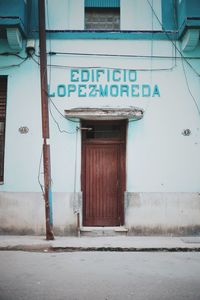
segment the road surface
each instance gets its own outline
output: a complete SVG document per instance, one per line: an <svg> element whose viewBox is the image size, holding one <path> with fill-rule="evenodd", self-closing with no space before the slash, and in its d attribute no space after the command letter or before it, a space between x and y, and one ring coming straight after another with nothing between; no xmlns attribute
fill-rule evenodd
<svg viewBox="0 0 200 300"><path fill-rule="evenodd" d="M152 252L148 253L136 252L131 253L123 252L88 252L56 253L47 253L4 251L0 251L0 300L130 300L200 300L200 253L180 253Z"/></svg>

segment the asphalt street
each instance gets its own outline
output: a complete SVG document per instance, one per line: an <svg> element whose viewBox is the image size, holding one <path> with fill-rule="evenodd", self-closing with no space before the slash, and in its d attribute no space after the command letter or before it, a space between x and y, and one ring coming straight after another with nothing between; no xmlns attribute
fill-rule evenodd
<svg viewBox="0 0 200 300"><path fill-rule="evenodd" d="M128 299L139 300L195 300L200 299L200 252L179 252L175 253L161 252L89 252L78 252L44 253L13 251L0 251L0 300L124 300Z"/></svg>

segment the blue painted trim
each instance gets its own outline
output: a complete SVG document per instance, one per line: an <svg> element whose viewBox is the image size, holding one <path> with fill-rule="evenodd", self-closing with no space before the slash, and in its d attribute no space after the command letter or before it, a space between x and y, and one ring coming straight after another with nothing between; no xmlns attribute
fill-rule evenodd
<svg viewBox="0 0 200 300"><path fill-rule="evenodd" d="M169 32L157 31L152 32L150 31L131 31L109 32L98 32L78 31L47 31L46 36L50 39L73 39L71 40L80 39L100 39L121 40L137 40L135 39L144 40L152 40L150 39L157 40L166 40L170 39L174 40L178 38L178 33L175 31L167 31Z"/></svg>
<svg viewBox="0 0 200 300"><path fill-rule="evenodd" d="M191 18L199 17L200 15L200 1L198 0L184 0L186 3L186 13L187 17L193 17Z"/></svg>
<svg viewBox="0 0 200 300"><path fill-rule="evenodd" d="M188 28L189 29L194 29L199 28L200 30L200 18L196 19L194 19L186 18L179 29L179 38L180 38L184 35Z"/></svg>
<svg viewBox="0 0 200 300"><path fill-rule="evenodd" d="M85 0L85 7L104 7L102 8L108 7L106 8L111 7L120 7L120 0Z"/></svg>
<svg viewBox="0 0 200 300"><path fill-rule="evenodd" d="M39 29L38 12L38 1L32 0L28 1L27 0L28 6L28 10L27 14L29 22L28 31L28 37L31 38L37 37L39 36L35 34L36 31L37 33Z"/></svg>
<svg viewBox="0 0 200 300"><path fill-rule="evenodd" d="M7 26L18 25L18 27L21 31L22 33L26 34L27 28L27 5L25 1L23 0L8 0L4 1L0 0L0 25L5 25ZM13 21L15 20L20 20L18 21Z"/></svg>
<svg viewBox="0 0 200 300"><path fill-rule="evenodd" d="M177 15L178 27L181 28L184 23L185 19L186 11L186 4L185 0L182 0L179 4L179 1L177 0Z"/></svg>
<svg viewBox="0 0 200 300"><path fill-rule="evenodd" d="M194 28L200 28L200 5L199 0L182 0L179 4L179 1L177 0L177 14L178 22L179 34L179 38L184 34L187 29Z"/></svg>
<svg viewBox="0 0 200 300"><path fill-rule="evenodd" d="M50 225L53 225L53 210L52 201L53 203L52 191L50 187L48 191L49 203L49 221Z"/></svg>
<svg viewBox="0 0 200 300"><path fill-rule="evenodd" d="M23 23L21 19L17 17L13 18L1 18L0 16L0 26L3 27L7 28L8 27L17 27L24 36L25 34L25 28Z"/></svg>
<svg viewBox="0 0 200 300"><path fill-rule="evenodd" d="M189 18L189 16L186 20L186 26L192 26L196 27L196 26L200 27L200 17L198 18Z"/></svg>
<svg viewBox="0 0 200 300"><path fill-rule="evenodd" d="M167 31L170 30L170 31L177 30L176 22L175 18L176 10L175 12L176 7L175 2L177 0L162 0L162 20L163 30Z"/></svg>

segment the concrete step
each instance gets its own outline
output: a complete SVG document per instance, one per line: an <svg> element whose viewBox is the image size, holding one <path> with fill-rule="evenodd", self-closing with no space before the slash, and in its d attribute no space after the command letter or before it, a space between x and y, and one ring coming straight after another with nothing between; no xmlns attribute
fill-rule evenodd
<svg viewBox="0 0 200 300"><path fill-rule="evenodd" d="M93 237L102 236L126 236L128 232L128 229L123 226L118 226L120 227L81 227L80 230L80 235L83 236Z"/></svg>

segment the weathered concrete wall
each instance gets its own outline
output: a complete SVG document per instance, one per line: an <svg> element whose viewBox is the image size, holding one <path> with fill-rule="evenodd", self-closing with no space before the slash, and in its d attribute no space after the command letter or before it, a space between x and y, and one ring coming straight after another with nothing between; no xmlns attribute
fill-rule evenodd
<svg viewBox="0 0 200 300"><path fill-rule="evenodd" d="M24 193L0 192L0 234L33 234L40 235L45 234L45 205L43 197L41 193ZM53 213L54 231L56 235L75 235L77 230L76 227L76 216L74 213L74 203L73 205L74 198L72 193L54 193L53 196Z"/></svg>
<svg viewBox="0 0 200 300"><path fill-rule="evenodd" d="M197 193L126 193L125 218L126 222L126 226L129 230L129 234L137 235L151 235L155 234L180 235L196 234L200 232L200 195Z"/></svg>
<svg viewBox="0 0 200 300"><path fill-rule="evenodd" d="M8 234L42 234L45 232L45 220L44 201L41 193L20 193L4 192L0 192L0 231L3 235L3 233Z"/></svg>
<svg viewBox="0 0 200 300"><path fill-rule="evenodd" d="M181 235L198 234L200 231L200 195L197 193L133 193L129 192L125 194L125 226L128 230L128 234L133 235ZM0 192L0 234L35 234L40 235L45 234L45 204L41 193L20 193ZM82 216L81 193L76 193L74 198L74 193L65 193L57 192L53 194L53 215L54 231L55 235L77 235L77 219L76 212L80 210L80 224L82 224Z"/></svg>
<svg viewBox="0 0 200 300"><path fill-rule="evenodd" d="M55 235L77 235L77 220L76 213L78 206L79 193L73 194L75 193L67 193L55 192L57 193L53 193L53 215L54 231Z"/></svg>

